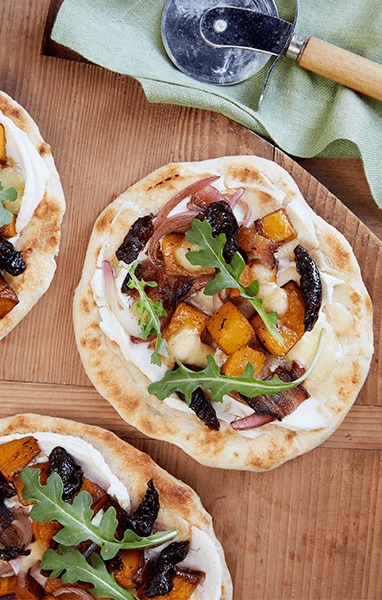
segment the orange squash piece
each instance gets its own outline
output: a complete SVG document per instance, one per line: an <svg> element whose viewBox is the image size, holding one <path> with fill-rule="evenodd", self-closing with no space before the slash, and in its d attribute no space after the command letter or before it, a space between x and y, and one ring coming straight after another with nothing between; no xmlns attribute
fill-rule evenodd
<svg viewBox="0 0 382 600"><path fill-rule="evenodd" d="M163 337L167 342L174 333L178 333L180 329L191 329L201 335L209 318L204 312L199 309L184 302L181 302L177 307L173 315L169 324L163 333Z"/></svg>
<svg viewBox="0 0 382 600"><path fill-rule="evenodd" d="M155 596L150 599L152 600L189 600L204 575L203 573L189 569L182 569L178 568L173 582L174 584L173 589L168 593L163 596ZM142 600L147 600L146 596L140 592L137 597Z"/></svg>
<svg viewBox="0 0 382 600"><path fill-rule="evenodd" d="M254 335L254 330L247 318L243 314L232 302L228 301L219 308L207 321L206 326L214 341L225 354L231 354L241 346L247 343Z"/></svg>
<svg viewBox="0 0 382 600"><path fill-rule="evenodd" d="M13 289L8 283L2 275L0 275L0 318L2 318L12 310L19 302L18 297L16 293Z"/></svg>
<svg viewBox="0 0 382 600"><path fill-rule="evenodd" d="M96 513L104 506L109 499L108 493L95 483L84 477L82 486L80 491L85 491L89 492L93 500L93 502L91 506L92 510Z"/></svg>
<svg viewBox="0 0 382 600"><path fill-rule="evenodd" d="M18 475L20 471L24 468L41 452L35 437L29 436L23 438L7 442L0 447L0 471L4 476L8 482L12 482Z"/></svg>
<svg viewBox="0 0 382 600"><path fill-rule="evenodd" d="M45 544L47 548L54 546L54 542L53 538L58 532L62 527L62 526L58 521L54 520L43 524L33 521L32 524L32 529L35 539L41 541Z"/></svg>
<svg viewBox="0 0 382 600"><path fill-rule="evenodd" d="M161 249L167 274L177 276L183 276L199 274L213 274L216 270L213 268L208 268L196 265L191 265L187 259L181 260L182 264L180 263L180 259L185 257L188 251L192 251L194 247L183 234L170 233L164 236L161 241Z"/></svg>
<svg viewBox="0 0 382 600"><path fill-rule="evenodd" d="M46 594L55 596L54 592L61 588L68 587L73 588L77 588L82 591L83 589L88 590L92 585L87 583L82 582L78 582L73 584L71 583L63 583L60 578L51 578L53 579L48 578L45 583L44 589ZM66 593L65 596L66 599Z"/></svg>
<svg viewBox="0 0 382 600"><path fill-rule="evenodd" d="M1 164L5 164L7 160L6 151L6 144L5 131L4 127L1 123L0 126L0 162Z"/></svg>
<svg viewBox="0 0 382 600"><path fill-rule="evenodd" d="M123 550L119 551L118 555L122 561L123 565L123 569L119 570L115 569L111 569L112 572L117 583L122 587L126 589L131 589L136 588L142 585L143 577L143 572L145 564L143 551L138 549L132 550Z"/></svg>
<svg viewBox="0 0 382 600"><path fill-rule="evenodd" d="M0 597L15 593L16 588L18 584L18 579L16 575L2 577L0 577Z"/></svg>
<svg viewBox="0 0 382 600"><path fill-rule="evenodd" d="M222 374L229 376L236 377L242 375L248 362L251 362L254 367L254 373L253 377L257 378L265 362L265 354L255 349L253 349L246 345L244 345L231 354L222 366L221 369Z"/></svg>
<svg viewBox="0 0 382 600"><path fill-rule="evenodd" d="M284 209L281 208L264 216L262 219L258 219L255 223L256 229L259 234L267 238L280 243L285 243L295 239L297 235Z"/></svg>
<svg viewBox="0 0 382 600"><path fill-rule="evenodd" d="M18 582L15 591L16 595L23 600L41 600L44 594L44 591L41 585L29 574L27 574L24 583L22 587Z"/></svg>
<svg viewBox="0 0 382 600"><path fill-rule="evenodd" d="M277 328L284 340L284 346L281 346L271 335L266 328L260 316L258 314L250 320L261 342L268 351L275 357L284 357L289 351L301 338L305 332L304 324L305 306L301 293L298 287L294 282L290 281L282 288L286 291L288 300L288 308L285 314L280 316L277 322Z"/></svg>

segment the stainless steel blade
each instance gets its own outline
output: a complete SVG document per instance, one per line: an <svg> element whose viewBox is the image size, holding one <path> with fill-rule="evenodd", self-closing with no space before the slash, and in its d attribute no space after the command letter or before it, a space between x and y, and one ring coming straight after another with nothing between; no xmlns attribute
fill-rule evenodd
<svg viewBox="0 0 382 600"><path fill-rule="evenodd" d="M232 47L233 48L250 49L278 56L287 46L293 34L294 24L274 16L247 9L230 6L216 6L203 13L200 22L200 32L206 42L218 48Z"/></svg>

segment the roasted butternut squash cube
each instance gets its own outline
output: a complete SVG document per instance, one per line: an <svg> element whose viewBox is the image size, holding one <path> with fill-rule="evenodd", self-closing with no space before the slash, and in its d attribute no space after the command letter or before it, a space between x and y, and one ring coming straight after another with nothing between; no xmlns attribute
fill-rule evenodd
<svg viewBox="0 0 382 600"><path fill-rule="evenodd" d="M10 594L14 594L17 586L18 584L18 579L16 575L2 577L0 577L0 597L6 596Z"/></svg>
<svg viewBox="0 0 382 600"><path fill-rule="evenodd" d="M247 343L254 336L254 330L247 318L243 314L232 302L228 301L219 308L207 321L206 327L215 342L222 351L226 354L231 354L241 346Z"/></svg>
<svg viewBox="0 0 382 600"><path fill-rule="evenodd" d="M204 312L197 308L182 301L177 307L168 325L163 334L163 337L167 342L173 334L177 333L182 329L188 329L194 331L200 336L203 331L209 317Z"/></svg>
<svg viewBox="0 0 382 600"><path fill-rule="evenodd" d="M0 275L0 318L2 318L12 310L19 302L18 297L16 293L13 289L8 283L2 275Z"/></svg>
<svg viewBox="0 0 382 600"><path fill-rule="evenodd" d="M62 526L58 521L54 520L43 524L33 521L32 524L32 529L35 539L43 542L46 547L51 547L55 544L53 538L58 532L62 527Z"/></svg>
<svg viewBox="0 0 382 600"><path fill-rule="evenodd" d="M254 261L247 264L244 269L239 279L240 283L246 287L249 287L255 280L259 281L259 284L264 283L276 282L277 269L276 264L271 268L263 264L258 261ZM229 294L230 298L236 298L240 296L240 290L236 288L230 288L230 292Z"/></svg>
<svg viewBox="0 0 382 600"><path fill-rule="evenodd" d="M19 581L15 591L16 595L22 600L41 600L44 594L44 591L41 585L28 573L26 576L22 586L21 586Z"/></svg>
<svg viewBox="0 0 382 600"><path fill-rule="evenodd" d="M178 276L183 276L201 274L213 274L216 270L213 268L208 268L197 265L192 265L186 257L187 252L198 250L196 246L189 242L186 237L182 234L171 233L163 237L161 241L161 248L167 274Z"/></svg>
<svg viewBox="0 0 382 600"><path fill-rule="evenodd" d="M126 589L131 589L136 588L142 585L143 577L143 572L145 564L143 551L138 549L132 550L123 550L119 551L118 555L123 564L123 568L121 570L115 569L111 569L112 572L117 583L122 587Z"/></svg>
<svg viewBox="0 0 382 600"><path fill-rule="evenodd" d="M253 349L246 345L244 345L231 354L222 366L221 370L222 374L235 377L242 375L248 362L251 362L254 367L254 373L253 377L257 378L265 362L265 354L255 349Z"/></svg>
<svg viewBox="0 0 382 600"><path fill-rule="evenodd" d="M11 223L3 225L0 229L0 236L7 239L12 237L16 235L16 216L14 213Z"/></svg>
<svg viewBox="0 0 382 600"><path fill-rule="evenodd" d="M266 215L261 219L255 220L256 229L259 234L267 238L281 243L285 243L295 239L297 235L284 209L282 208Z"/></svg>
<svg viewBox="0 0 382 600"><path fill-rule="evenodd" d="M12 482L18 475L20 471L24 468L41 452L36 439L31 436L28 436L23 438L7 442L0 446L0 471L8 482Z"/></svg>
<svg viewBox="0 0 382 600"><path fill-rule="evenodd" d="M252 318L251 322L261 342L268 351L275 357L284 357L289 351L301 338L305 332L304 324L305 306L301 293L297 285L291 281L282 287L286 290L288 301L288 307L286 312L278 318L277 324L277 328L284 340L284 346L278 343L268 331L259 315Z"/></svg>
<svg viewBox="0 0 382 600"><path fill-rule="evenodd" d="M0 124L0 163L2 164L6 163L7 159L6 152L6 141L4 125Z"/></svg>
<svg viewBox="0 0 382 600"><path fill-rule="evenodd" d="M163 596L163 595L151 597L151 600L189 600L198 585L203 578L204 574L198 571L194 571L190 569L183 569L177 568L177 572L174 578L173 585L173 589L168 593ZM139 591L138 596L141 600L146 600L147 597Z"/></svg>
<svg viewBox="0 0 382 600"><path fill-rule="evenodd" d="M82 486L80 491L87 491L92 496L93 502L91 506L92 510L96 513L100 510L109 499L107 492L97 484L84 477Z"/></svg>

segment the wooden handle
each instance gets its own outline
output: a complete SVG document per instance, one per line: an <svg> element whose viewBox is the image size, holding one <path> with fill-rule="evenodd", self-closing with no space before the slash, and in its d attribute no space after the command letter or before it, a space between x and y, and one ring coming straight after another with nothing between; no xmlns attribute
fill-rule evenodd
<svg viewBox="0 0 382 600"><path fill-rule="evenodd" d="M305 46L298 56L297 61L300 66L308 70L321 75L356 91L378 100L382 101L382 65L374 62L328 43L310 36Z"/></svg>

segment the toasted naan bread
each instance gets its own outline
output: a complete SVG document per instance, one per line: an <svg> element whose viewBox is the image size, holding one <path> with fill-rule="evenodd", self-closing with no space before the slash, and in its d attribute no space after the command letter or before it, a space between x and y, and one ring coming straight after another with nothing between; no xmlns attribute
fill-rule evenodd
<svg viewBox="0 0 382 600"><path fill-rule="evenodd" d="M25 110L4 92L0 92L0 123L3 117L10 120L10 127L6 125L5 137L7 147L11 148L10 155L16 170L22 173L24 168L28 170L29 176L35 177L34 169L38 172L43 171L42 180L35 187L44 186L39 203L19 228L17 239L14 243L15 248L22 253L26 268L22 274L15 276L4 273L4 277L17 294L18 302L0 321L0 339L7 335L31 309L48 288L53 278L56 267L55 257L59 250L61 221L65 210L65 201L58 173L56 169L49 145L43 140L36 124ZM20 147L25 148L24 144L32 143L33 149L26 153L18 148L13 136L15 130L20 137ZM12 157L14 153L20 156L23 167L18 160ZM0 169L0 182L3 174ZM38 165L42 160L43 166Z"/></svg>
<svg viewBox="0 0 382 600"><path fill-rule="evenodd" d="M253 156L238 156L214 159L197 163L168 164L139 181L105 208L95 223L89 244L81 279L74 298L74 322L77 345L87 374L98 391L104 396L126 421L150 437L165 440L177 445L200 463L215 467L266 471L316 447L336 430L351 407L367 375L373 351L372 306L352 249L342 234L314 213L303 198L294 180L283 168L268 160ZM281 362L288 365L295 359L306 369L313 357L321 329L325 327L327 334L324 348L319 363L304 384L312 398L303 402L296 411L281 421L276 420L253 430L239 432L232 427L229 419L221 418L219 403L214 403L220 420L220 431L211 430L189 409L175 408L173 403L160 400L146 391L151 380L121 350L120 338L117 334L118 321L102 324L102 310L108 310L97 305L94 290L102 293L99 274L104 260L116 265L115 253L135 220L149 213L156 215L174 195L194 182L211 175L221 176L212 185L230 196L240 188L244 188L244 198L252 211L251 222L283 207L298 235L298 241L313 258L321 273L323 288L323 301L317 323L311 332L307 332ZM236 403L238 414L230 420L246 416L248 412L240 413L242 404ZM138 343L135 354L141 351Z"/></svg>
<svg viewBox="0 0 382 600"><path fill-rule="evenodd" d="M152 480L159 497L159 509L157 521L164 530L176 529L180 532L172 541L190 540L190 547L187 568L193 569L194 557L201 553L205 561L202 569L206 574L197 586L192 596L196 600L230 600L232 596L232 585L221 545L215 536L211 517L204 509L198 496L191 488L174 477L161 468L147 455L128 444L109 431L100 428L63 419L31 414L21 414L0 420L0 456L2 444L9 440L9 436L34 436L37 441L44 440L43 433L47 434L45 442L51 449L56 446L62 446L76 460L80 463L86 477L95 482L102 477L102 466L95 456L93 464L89 465L88 449L81 446L82 441L88 443L101 454L111 472L125 487L128 493L131 513L135 511L145 494L149 481ZM97 467L101 468L101 474L97 474ZM54 439L51 434L61 436ZM113 482L113 489L119 489ZM64 439L69 436L67 443Z"/></svg>

